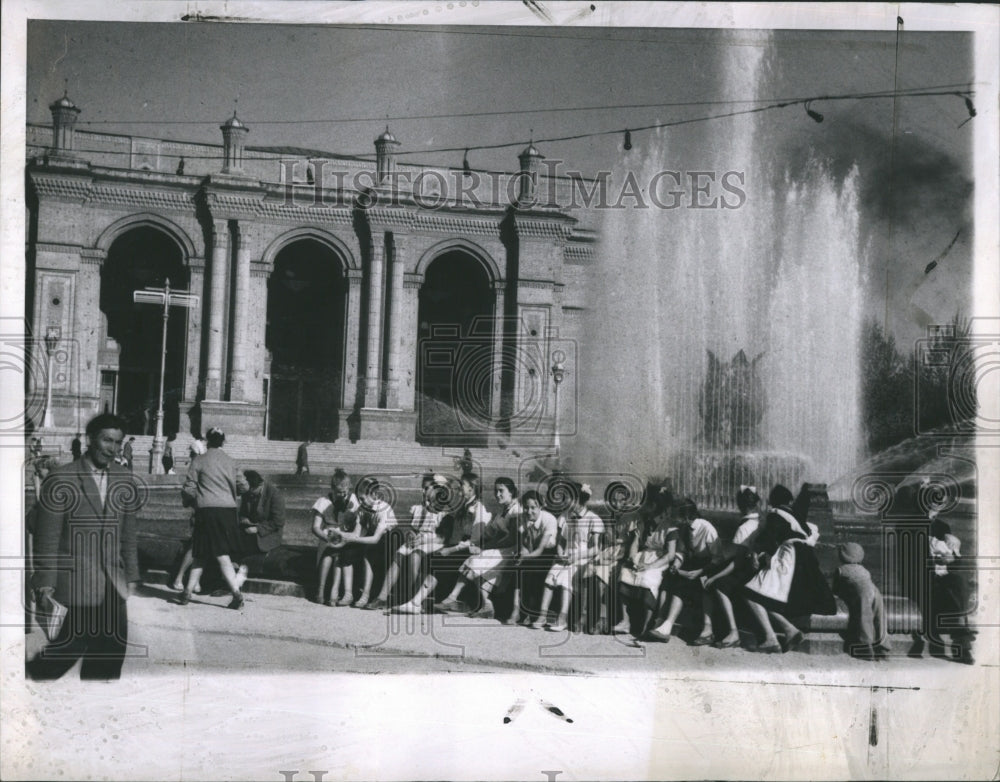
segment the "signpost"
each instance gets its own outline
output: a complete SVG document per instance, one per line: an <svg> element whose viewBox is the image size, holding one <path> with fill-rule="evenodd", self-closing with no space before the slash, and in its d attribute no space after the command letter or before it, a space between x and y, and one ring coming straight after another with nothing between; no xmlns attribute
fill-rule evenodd
<svg viewBox="0 0 1000 782"><path fill-rule="evenodd" d="M162 345L161 353L158 407L156 415L155 433L150 458L150 474L163 474L162 456L164 443L163 432L164 404L164 381L167 346L167 332L170 306L189 308L197 306L198 296L180 292L171 292L169 277L164 288L148 288L134 291L133 298L135 304L156 304L163 307Z"/></svg>

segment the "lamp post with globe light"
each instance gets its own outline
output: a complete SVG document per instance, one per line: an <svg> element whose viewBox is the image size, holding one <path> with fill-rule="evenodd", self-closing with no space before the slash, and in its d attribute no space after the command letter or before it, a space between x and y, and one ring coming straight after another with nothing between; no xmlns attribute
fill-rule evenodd
<svg viewBox="0 0 1000 782"><path fill-rule="evenodd" d="M166 278L164 289L149 288L133 291L133 302L162 305L162 333L158 404L154 437L150 455L150 474L163 474L162 456L163 452L164 386L169 314L170 306L180 306L188 309L197 306L198 296L170 291L170 278Z"/></svg>
<svg viewBox="0 0 1000 782"><path fill-rule="evenodd" d="M555 350L552 355L553 365L552 363L551 372L554 386L553 439L553 446L557 462L561 456L561 447L559 429L559 394L560 386L565 377L565 362L566 356L563 350Z"/></svg>
<svg viewBox="0 0 1000 782"><path fill-rule="evenodd" d="M54 425L52 413L52 389L53 359L56 348L61 338L61 328L58 326L49 326L44 337L44 341L47 357L46 392L46 401L43 422L43 428L52 428Z"/></svg>

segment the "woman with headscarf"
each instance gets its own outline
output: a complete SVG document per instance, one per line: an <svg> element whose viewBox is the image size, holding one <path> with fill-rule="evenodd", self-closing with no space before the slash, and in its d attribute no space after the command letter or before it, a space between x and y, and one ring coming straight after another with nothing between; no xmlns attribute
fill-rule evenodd
<svg viewBox="0 0 1000 782"><path fill-rule="evenodd" d="M789 620L814 614L832 615L836 613L836 603L829 585L820 569L814 550L808 541L811 536L802 526L791 511L793 496L787 488L779 484L772 489L768 499L771 510L757 539L757 560L760 571L743 587L743 597L764 633L764 639L757 651L770 653L794 650L802 643L805 635ZM773 624L778 625L784 635L785 647L779 644Z"/></svg>

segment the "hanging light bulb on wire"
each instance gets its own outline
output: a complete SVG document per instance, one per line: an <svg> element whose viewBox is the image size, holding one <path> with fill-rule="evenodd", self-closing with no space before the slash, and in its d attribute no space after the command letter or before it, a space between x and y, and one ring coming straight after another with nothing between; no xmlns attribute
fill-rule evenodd
<svg viewBox="0 0 1000 782"><path fill-rule="evenodd" d="M807 101L804 105L807 115L817 123L822 123L824 119L823 115L815 111L810 108L811 101Z"/></svg>

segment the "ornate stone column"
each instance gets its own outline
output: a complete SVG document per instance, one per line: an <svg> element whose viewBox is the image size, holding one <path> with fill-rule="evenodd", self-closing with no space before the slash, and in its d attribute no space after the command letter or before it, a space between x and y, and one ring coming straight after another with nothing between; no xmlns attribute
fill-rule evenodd
<svg viewBox="0 0 1000 782"><path fill-rule="evenodd" d="M80 265L77 277L76 293L76 324L81 327L76 333L80 346L79 388L70 388L71 392L78 396L80 407L96 410L99 386L99 356L101 333L100 323L103 315L100 310L100 270L107 257L106 250L85 248L80 251ZM85 419L87 415L86 411L81 411L80 418Z"/></svg>
<svg viewBox="0 0 1000 782"><path fill-rule="evenodd" d="M212 243L210 273L210 288L208 292L209 314L208 357L205 390L205 398L209 400L222 400L222 372L226 301L228 285L228 264L229 232L227 220L217 219L212 221Z"/></svg>
<svg viewBox="0 0 1000 782"><path fill-rule="evenodd" d="M361 350L360 341L360 328L361 302L363 275L361 269L349 269L346 273L347 285L345 309L347 314L346 323L343 392L341 421L345 420L358 402L359 390L359 359Z"/></svg>
<svg viewBox="0 0 1000 782"><path fill-rule="evenodd" d="M383 285L385 254L384 231L373 231L371 239L370 256L368 326L366 353L366 372L364 394L364 408L379 408L381 386L379 369L381 364L380 357L383 311Z"/></svg>
<svg viewBox="0 0 1000 782"><path fill-rule="evenodd" d="M402 352L403 336L402 332L403 294L405 255L407 243L405 238L394 234L392 243L391 278L389 298L390 306L387 340L388 340L388 354L386 378L385 408L396 409L400 408L399 392L402 375L400 364Z"/></svg>
<svg viewBox="0 0 1000 782"><path fill-rule="evenodd" d="M493 373L491 399L491 412L494 430L502 414L501 397L502 393L503 361L505 334L505 296L506 280L495 280L493 284L495 297L493 339Z"/></svg>
<svg viewBox="0 0 1000 782"><path fill-rule="evenodd" d="M198 375L201 363L202 327L202 316L203 308L199 306L189 310L178 311L171 316L182 314L188 318L187 343L187 355L184 379L184 399L189 405L197 398ZM205 272L205 259L198 257L192 257L189 261L190 276L188 290L192 293L199 296L204 296Z"/></svg>
<svg viewBox="0 0 1000 782"><path fill-rule="evenodd" d="M420 329L419 318L419 292L424 280L424 276L414 273L404 273L403 286L400 344L397 366L400 374L400 382L398 392L399 407L405 411L415 411L416 375L417 356L420 349L419 342Z"/></svg>
<svg viewBox="0 0 1000 782"><path fill-rule="evenodd" d="M235 279L235 289L233 303L233 322L231 356L229 368L229 401L244 401L246 378L248 346L247 334L250 309L255 305L249 298L251 249L253 233L247 220L238 224Z"/></svg>

